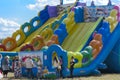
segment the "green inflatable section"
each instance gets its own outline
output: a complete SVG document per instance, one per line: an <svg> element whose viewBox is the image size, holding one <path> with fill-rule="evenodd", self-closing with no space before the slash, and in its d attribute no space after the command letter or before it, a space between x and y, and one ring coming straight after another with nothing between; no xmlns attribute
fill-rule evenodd
<svg viewBox="0 0 120 80"><path fill-rule="evenodd" d="M83 63L82 67L88 66L91 62L93 60L92 55L92 49L94 49L90 46L87 46L81 53L83 56L82 65Z"/></svg>
<svg viewBox="0 0 120 80"><path fill-rule="evenodd" d="M67 54L68 52L67 56L68 54L68 68L70 68L70 62L72 55L74 57L77 62L75 63L74 68L78 68L82 67L82 63L83 55L79 52L74 52L68 51Z"/></svg>

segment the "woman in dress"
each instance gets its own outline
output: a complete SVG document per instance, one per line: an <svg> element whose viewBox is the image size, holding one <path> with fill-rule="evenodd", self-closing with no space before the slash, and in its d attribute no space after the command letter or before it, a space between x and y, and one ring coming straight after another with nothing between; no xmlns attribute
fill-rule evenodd
<svg viewBox="0 0 120 80"><path fill-rule="evenodd" d="M20 78L21 76L21 65L19 59L18 55L17 57L16 55L14 62L14 77L16 78Z"/></svg>
<svg viewBox="0 0 120 80"><path fill-rule="evenodd" d="M4 58L2 61L2 65L3 75L5 77L7 77L7 75L10 69L9 66L9 56L7 56L5 57Z"/></svg>

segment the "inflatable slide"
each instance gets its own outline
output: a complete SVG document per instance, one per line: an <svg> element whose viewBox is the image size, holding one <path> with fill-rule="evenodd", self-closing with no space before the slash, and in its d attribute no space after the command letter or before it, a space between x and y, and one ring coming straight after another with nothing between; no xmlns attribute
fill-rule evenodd
<svg viewBox="0 0 120 80"><path fill-rule="evenodd" d="M75 58L76 62L74 67L73 74L75 76L81 76L93 74L100 74L99 68L100 69L105 69L107 66L104 64L103 63L112 50L116 43L119 39L120 38L118 34L120 34L119 29L120 31L120 24L117 20L116 18L117 14L118 11L114 9L111 12L109 17L107 17L104 21L104 18L100 18L95 22L77 22L75 21L75 17L76 13L74 16L75 11L73 14L72 12L67 15L71 15L72 16L68 16L63 22L67 25L65 26L67 30L68 34L61 45L62 46L56 45L51 45L46 52L46 55L49 56L47 60L45 60L45 66L49 66L48 67L50 71L54 71L55 69L53 65L52 66L52 62L55 52L57 56L58 57L62 57L63 61L63 72L64 76L70 76L70 70L69 72L70 64L70 60L72 56ZM48 63L49 60L49 65ZM78 7L77 9L79 9Z"/></svg>
<svg viewBox="0 0 120 80"><path fill-rule="evenodd" d="M3 51L12 51L16 52L23 51L29 51L40 50L43 46L47 45L45 46L49 45L49 40L51 40L52 36L54 39L54 30L56 30L60 24L64 19L65 18L67 17L67 10L65 10L58 14L57 7L58 6L46 6L45 9L44 9L38 13L38 16L36 16L29 21L30 22L25 22L24 24L20 26L20 29L13 33L11 37L9 37L5 38L2 42L2 44L0 44L0 50Z"/></svg>
<svg viewBox="0 0 120 80"><path fill-rule="evenodd" d="M108 67L103 63L114 47L119 40L120 38L119 34L120 34L119 12L119 9L115 7L114 8L111 12L109 16L105 18L101 17L96 17L93 21L93 17L89 16L89 13L87 7L83 7L75 3L75 5L71 7L66 11L61 12L58 16L57 11L57 7L55 6L46 6L44 10L40 11L37 16L30 20L30 22L27 22L22 25L21 25L20 29L13 33L12 37L9 37L3 40L2 44L0 44L0 50L3 51L9 51L7 52L1 52L2 54L7 53L14 51L15 51L16 55L21 54L27 53L31 53L32 57L36 55L32 54L37 52L38 55L42 54L43 67L44 66L48 67L49 72L55 72L56 70L55 66L53 64L53 59L57 57L58 59L61 57L63 62L62 69L62 73L64 77L66 77L70 76L70 63L71 57L75 57L75 63L73 72L73 76L84 76L92 74L100 74L99 68L100 69L104 69ZM29 52L23 52L25 51L31 51ZM47 45L47 48L43 48L46 47Z"/></svg>

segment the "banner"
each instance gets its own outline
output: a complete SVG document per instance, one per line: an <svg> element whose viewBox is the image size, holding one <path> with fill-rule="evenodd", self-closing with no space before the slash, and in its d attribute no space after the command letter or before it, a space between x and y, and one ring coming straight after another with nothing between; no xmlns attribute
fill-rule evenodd
<svg viewBox="0 0 120 80"><path fill-rule="evenodd" d="M31 57L34 63L34 67L38 66L37 65L38 58L40 58L42 65L43 63L43 52L41 51L36 51L32 52L20 52L18 53L19 57L19 58L23 63L27 57Z"/></svg>

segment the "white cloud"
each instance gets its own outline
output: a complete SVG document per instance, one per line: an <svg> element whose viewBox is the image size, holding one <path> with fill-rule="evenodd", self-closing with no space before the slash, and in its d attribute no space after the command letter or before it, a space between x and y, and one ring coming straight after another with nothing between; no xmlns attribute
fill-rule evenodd
<svg viewBox="0 0 120 80"><path fill-rule="evenodd" d="M64 1L63 4L72 3L76 2L76 0L62 0Z"/></svg>
<svg viewBox="0 0 120 80"><path fill-rule="evenodd" d="M39 11L43 9L46 5L56 5L60 4L60 0L36 0L35 4L30 4L26 6L27 8L31 10L35 10Z"/></svg>
<svg viewBox="0 0 120 80"><path fill-rule="evenodd" d="M0 18L0 38L5 38L12 35L12 33L16 31L16 30L20 28L20 26L17 22L10 20L2 18Z"/></svg>
<svg viewBox="0 0 120 80"><path fill-rule="evenodd" d="M39 11L43 9L46 5L58 5L60 2L60 0L36 0L35 4L31 4L27 5L27 9L28 8L31 10L35 10ZM91 3L91 1L94 1L95 5L107 5L109 0L79 0L82 2L86 2L89 7ZM65 4L69 3L73 3L77 0L63 0L64 2L63 3ZM118 3L120 0L114 0L116 1L111 0L112 2L112 4L118 4Z"/></svg>
<svg viewBox="0 0 120 80"><path fill-rule="evenodd" d="M21 26L19 24L14 21L9 20L1 18L0 19L0 24L4 25L5 26Z"/></svg>

